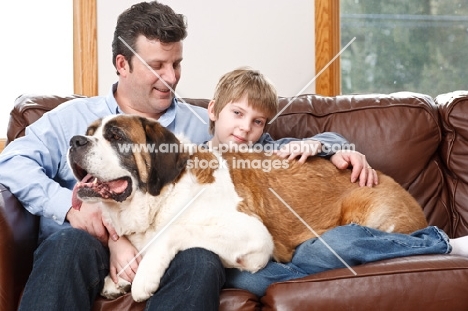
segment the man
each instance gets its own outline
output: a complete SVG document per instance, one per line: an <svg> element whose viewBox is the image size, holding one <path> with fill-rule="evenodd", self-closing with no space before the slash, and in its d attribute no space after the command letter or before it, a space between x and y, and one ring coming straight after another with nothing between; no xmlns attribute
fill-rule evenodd
<svg viewBox="0 0 468 311"><path fill-rule="evenodd" d="M158 119L161 124L176 133L182 133L195 143L201 143L210 139L207 122L208 118L205 109L187 106L176 101L173 93L180 78L183 47L182 41L186 36L186 27L183 16L175 13L170 7L156 2L144 2L134 5L119 16L113 39L113 60L118 76L118 81L107 96L72 100L47 113L27 129L25 136L12 142L0 156L0 179L31 213L41 216L40 244L35 253L34 266L25 288L19 310L90 310L102 287L104 278L109 272L115 277L137 253L125 238L119 238L112 226L103 222L98 204L82 203L80 211L72 209L72 190L76 181L67 163L67 153L69 141L72 136L85 133L87 126L94 120L108 115L121 113L134 114ZM191 249L178 253L161 281L160 288L147 302L147 310L217 310L219 306L219 293L225 281L224 269L217 255L203 249ZM363 156L358 153L339 157L335 163L343 168L353 164L354 176L364 182L373 183L373 174ZM139 258L123 271L121 277L132 281L138 266Z"/></svg>

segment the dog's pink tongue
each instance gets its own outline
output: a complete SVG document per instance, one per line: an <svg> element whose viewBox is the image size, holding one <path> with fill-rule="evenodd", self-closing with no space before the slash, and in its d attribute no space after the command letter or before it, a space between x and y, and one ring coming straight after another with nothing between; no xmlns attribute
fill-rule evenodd
<svg viewBox="0 0 468 311"><path fill-rule="evenodd" d="M78 183L74 186L72 194L72 208L79 210L80 210L82 202L77 196Z"/></svg>
<svg viewBox="0 0 468 311"><path fill-rule="evenodd" d="M77 196L77 192L82 183L85 183L89 181L92 177L90 174L87 174L81 181L76 183L73 189L72 194L72 208L79 210L80 210L82 202Z"/></svg>

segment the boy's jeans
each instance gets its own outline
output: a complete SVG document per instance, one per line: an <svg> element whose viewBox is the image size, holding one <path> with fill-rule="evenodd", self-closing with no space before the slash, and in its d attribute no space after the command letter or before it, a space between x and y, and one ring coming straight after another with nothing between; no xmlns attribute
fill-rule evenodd
<svg viewBox="0 0 468 311"><path fill-rule="evenodd" d="M225 287L245 289L259 296L263 296L268 286L273 283L304 277L311 274L333 269L347 267L339 258L345 261L349 267L380 260L413 255L451 253L451 248L447 235L436 227L428 227L415 232L410 235L394 233L389 233L353 224L335 228L325 232L320 238L314 238L306 241L297 247L293 257L292 262L284 264L271 261L265 268L253 274L235 269L226 269L226 282Z"/></svg>

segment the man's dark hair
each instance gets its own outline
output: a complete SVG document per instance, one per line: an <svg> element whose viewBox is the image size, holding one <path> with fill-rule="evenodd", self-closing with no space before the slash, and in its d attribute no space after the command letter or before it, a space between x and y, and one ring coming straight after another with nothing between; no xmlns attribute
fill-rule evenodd
<svg viewBox="0 0 468 311"><path fill-rule="evenodd" d="M177 14L169 6L153 1L150 2L143 2L133 5L128 9L119 15L114 33L112 45L113 59L114 66L116 66L116 56L121 53L129 63L130 69L132 71L131 58L134 56L132 51L125 45L127 44L136 52L135 42L137 38L142 35L151 40L157 40L163 43L169 43L182 41L187 36L185 15Z"/></svg>

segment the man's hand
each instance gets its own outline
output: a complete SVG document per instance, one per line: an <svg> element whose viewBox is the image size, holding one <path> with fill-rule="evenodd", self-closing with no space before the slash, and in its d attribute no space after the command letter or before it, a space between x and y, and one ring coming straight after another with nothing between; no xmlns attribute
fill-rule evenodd
<svg viewBox="0 0 468 311"><path fill-rule="evenodd" d="M100 202L98 203L90 203L82 202L81 207L79 210L72 208L71 207L69 211L66 216L66 219L70 222L71 226L75 228L84 230L98 239L104 244L107 245L108 240L109 236L115 241L119 238L115 230L111 224L109 224L103 219L101 210L99 206Z"/></svg>
<svg viewBox="0 0 468 311"><path fill-rule="evenodd" d="M287 158L288 162L289 161L296 158L300 156L298 162L304 164L308 157L313 156L321 152L321 144L319 141L308 139L309 140L293 141L286 144L282 145L280 149L276 151L277 155L282 158Z"/></svg>
<svg viewBox="0 0 468 311"><path fill-rule="evenodd" d="M131 283L132 283L138 268L140 262L142 258L138 253L138 251L130 242L126 237L120 237L117 241L109 240L108 244L110 252L110 276L115 283L119 282L118 281L117 273L122 278Z"/></svg>
<svg viewBox="0 0 468 311"><path fill-rule="evenodd" d="M359 178L359 184L361 187L364 186L372 187L379 183L377 172L369 165L366 159L365 155L355 151L339 151L333 155L330 160L337 168L342 169L346 169L351 166L352 168L351 178L351 182L356 182Z"/></svg>

